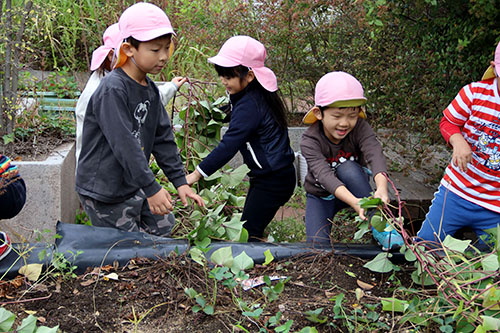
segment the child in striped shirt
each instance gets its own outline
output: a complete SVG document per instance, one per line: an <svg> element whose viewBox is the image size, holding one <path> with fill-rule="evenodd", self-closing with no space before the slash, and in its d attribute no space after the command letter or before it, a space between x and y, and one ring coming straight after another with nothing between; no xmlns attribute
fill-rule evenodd
<svg viewBox="0 0 500 333"><path fill-rule="evenodd" d="M448 235L452 236L463 227L471 227L478 236L487 235L484 230L495 228L500 223L500 85L498 73L500 73L500 43L496 47L495 58L483 76L481 81L471 83L462 88L456 97L444 111L440 126L441 132L446 141L453 147L452 159L445 172L438 190L435 194L432 204L424 222L417 236L424 240L440 242ZM484 246L484 242L480 238L479 247Z"/></svg>

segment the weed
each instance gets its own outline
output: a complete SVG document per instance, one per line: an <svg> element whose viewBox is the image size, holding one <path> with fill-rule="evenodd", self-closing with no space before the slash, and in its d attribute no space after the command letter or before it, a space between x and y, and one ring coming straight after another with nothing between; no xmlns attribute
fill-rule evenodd
<svg viewBox="0 0 500 333"><path fill-rule="evenodd" d="M23 322L14 330L12 327L16 318L15 314L7 310L0 306L0 332L14 332L33 333L38 332L53 333L57 333L59 326L51 328L44 326L36 327L37 318L31 314L21 321Z"/></svg>

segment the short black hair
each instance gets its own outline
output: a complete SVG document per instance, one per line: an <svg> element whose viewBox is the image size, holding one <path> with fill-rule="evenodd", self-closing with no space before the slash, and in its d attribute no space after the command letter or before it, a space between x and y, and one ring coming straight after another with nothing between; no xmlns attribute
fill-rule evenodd
<svg viewBox="0 0 500 333"><path fill-rule="evenodd" d="M127 38L126 39L125 41L130 43L134 48L138 49L141 43L145 41L140 41L131 36ZM172 34L170 33L163 35L153 39L150 41L154 40L161 39L167 39L165 38L171 39Z"/></svg>
<svg viewBox="0 0 500 333"><path fill-rule="evenodd" d="M288 125L286 117L286 108L281 96L276 92L271 92L262 87L261 83L256 78L248 86L255 87L260 90L270 107L271 113L273 117L281 128L286 129ZM240 65L233 67L224 67L214 64L215 69L217 73L220 77L224 77L229 78L239 77L240 82L247 76L250 70L247 66Z"/></svg>

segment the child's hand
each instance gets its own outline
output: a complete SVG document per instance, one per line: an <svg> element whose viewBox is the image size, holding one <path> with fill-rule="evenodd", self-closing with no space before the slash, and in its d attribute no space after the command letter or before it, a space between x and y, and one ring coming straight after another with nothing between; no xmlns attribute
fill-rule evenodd
<svg viewBox="0 0 500 333"><path fill-rule="evenodd" d="M196 170L194 171L188 175L186 177L187 182L189 186L190 186L197 182L202 176L199 172L199 171Z"/></svg>
<svg viewBox="0 0 500 333"><path fill-rule="evenodd" d="M374 198L378 198L381 199L384 204L388 204L389 202L389 197L387 191L381 190L382 189L377 189L374 193Z"/></svg>
<svg viewBox="0 0 500 333"><path fill-rule="evenodd" d="M190 198L196 202L198 206L203 207L205 207L205 204L203 200L198 194L194 193L189 185L185 184L178 187L177 190L180 198L185 208L188 204L187 198L189 197Z"/></svg>
<svg viewBox="0 0 500 333"><path fill-rule="evenodd" d="M187 81L187 77L174 77L171 81L172 83L176 85L177 89L178 89Z"/></svg>
<svg viewBox="0 0 500 333"><path fill-rule="evenodd" d="M376 186L376 190L374 193L374 198L378 198L381 199L384 204L389 204L388 187L388 182L385 173L377 173L374 178Z"/></svg>
<svg viewBox="0 0 500 333"><path fill-rule="evenodd" d="M148 203L152 214L159 215L164 215L170 213L173 209L172 203L172 199L169 193L163 188L155 194L147 198Z"/></svg>
<svg viewBox="0 0 500 333"><path fill-rule="evenodd" d="M453 165L457 166L462 172L466 172L468 163L472 162L472 152L470 147L468 143L460 133L451 135L449 142L453 148L452 161Z"/></svg>
<svg viewBox="0 0 500 333"><path fill-rule="evenodd" d="M361 208L358 203L358 205L357 205L353 207L357 213L359 217L363 220L365 220L368 218L365 215L365 209Z"/></svg>

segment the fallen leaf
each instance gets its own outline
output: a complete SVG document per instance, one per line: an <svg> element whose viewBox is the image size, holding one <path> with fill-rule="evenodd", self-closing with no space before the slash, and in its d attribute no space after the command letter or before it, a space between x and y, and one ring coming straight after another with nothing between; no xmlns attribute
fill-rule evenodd
<svg viewBox="0 0 500 333"><path fill-rule="evenodd" d="M362 289L358 288L356 288L355 292L356 298L359 302L360 300L364 295L364 291Z"/></svg>
<svg viewBox="0 0 500 333"><path fill-rule="evenodd" d="M28 310L23 311L29 315L35 315L36 313L36 311Z"/></svg>
<svg viewBox="0 0 500 333"><path fill-rule="evenodd" d="M79 290L75 288L73 291L74 296L75 295L79 294Z"/></svg>
<svg viewBox="0 0 500 333"><path fill-rule="evenodd" d="M114 267L110 265L104 265L106 266L102 266L101 269L102 271L107 272L111 271Z"/></svg>
<svg viewBox="0 0 500 333"><path fill-rule="evenodd" d="M328 298L332 298L336 296L336 293L331 292L327 291L325 291L325 296Z"/></svg>
<svg viewBox="0 0 500 333"><path fill-rule="evenodd" d="M29 280L33 282L37 281L41 274L42 269L43 265L41 264L30 264L23 266L19 269L19 273L23 275Z"/></svg>
<svg viewBox="0 0 500 333"><path fill-rule="evenodd" d="M118 274L114 272L104 276L105 281L106 280L111 280L109 279L117 281L119 280Z"/></svg>
<svg viewBox="0 0 500 333"><path fill-rule="evenodd" d="M14 288L18 288L22 286L24 278L20 276L17 277L10 281L10 283Z"/></svg>
<svg viewBox="0 0 500 333"><path fill-rule="evenodd" d="M358 279L357 282L358 286L363 289L366 290L371 290L374 286L372 284L366 283Z"/></svg>
<svg viewBox="0 0 500 333"><path fill-rule="evenodd" d="M82 286L88 286L92 284L97 280L94 277L90 279L82 282L79 284Z"/></svg>

